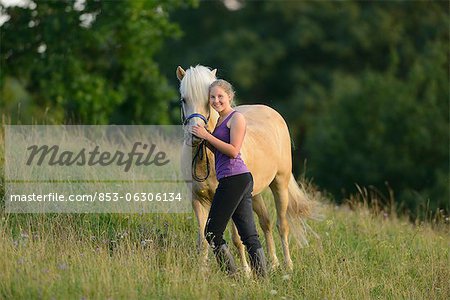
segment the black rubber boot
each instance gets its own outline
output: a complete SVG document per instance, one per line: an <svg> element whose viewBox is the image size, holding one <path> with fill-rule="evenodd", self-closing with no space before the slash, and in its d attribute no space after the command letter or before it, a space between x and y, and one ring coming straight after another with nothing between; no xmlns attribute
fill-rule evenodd
<svg viewBox="0 0 450 300"><path fill-rule="evenodd" d="M250 254L250 262L252 270L253 270L258 277L266 277L268 276L267 263L263 248L258 248L256 251Z"/></svg>
<svg viewBox="0 0 450 300"><path fill-rule="evenodd" d="M224 244L214 251L214 253L221 269L227 273L229 275L233 275L237 272L237 268L234 261L233 257L229 249L226 244Z"/></svg>

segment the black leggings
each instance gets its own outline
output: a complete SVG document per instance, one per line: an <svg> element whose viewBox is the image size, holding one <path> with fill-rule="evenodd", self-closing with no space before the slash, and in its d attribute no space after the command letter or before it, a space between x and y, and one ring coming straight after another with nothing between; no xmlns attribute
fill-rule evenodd
<svg viewBox="0 0 450 300"><path fill-rule="evenodd" d="M205 236L208 242L214 250L219 249L220 246L226 243L223 238L223 234L230 218L232 218L237 228L239 234L243 243L247 247L247 251L251 254L261 247L254 221L252 205L253 178L250 172L222 178L220 181L214 196L205 229Z"/></svg>

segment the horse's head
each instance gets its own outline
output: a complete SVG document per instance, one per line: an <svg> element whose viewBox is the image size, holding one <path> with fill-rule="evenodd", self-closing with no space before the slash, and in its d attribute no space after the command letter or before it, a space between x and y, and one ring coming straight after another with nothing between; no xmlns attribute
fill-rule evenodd
<svg viewBox="0 0 450 300"><path fill-rule="evenodd" d="M211 120L211 116L213 113L213 120L216 120L218 116L216 116L217 112L212 109L209 104L209 99L208 90L210 85L216 78L216 69L212 70L206 67L199 65L195 67L191 67L185 71L182 67L178 66L176 74L180 82L180 93L181 97L180 101L181 109L182 122L185 129L185 135L189 140L191 137L188 131L189 127L197 124L202 126L206 126L211 131L213 127ZM192 138L192 144L195 145L199 143L200 139L194 136Z"/></svg>

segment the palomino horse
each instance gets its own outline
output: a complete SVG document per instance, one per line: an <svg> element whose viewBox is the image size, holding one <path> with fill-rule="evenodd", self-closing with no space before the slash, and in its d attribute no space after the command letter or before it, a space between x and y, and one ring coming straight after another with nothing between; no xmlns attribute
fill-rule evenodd
<svg viewBox="0 0 450 300"><path fill-rule="evenodd" d="M276 255L269 215L261 194L265 188L270 187L275 199L277 215L277 227L281 238L285 264L288 269L292 270L293 265L289 250L288 235L290 226L297 234L296 238L306 243L305 234L305 219L312 216L314 202L307 199L306 195L299 187L292 173L291 148L290 136L287 125L279 113L267 106L261 105L241 105L233 108L245 116L247 124L246 135L241 150L241 156L254 177L253 207L265 236L268 254L273 268L278 267L279 263ZM209 104L208 90L209 86L216 78L216 71L199 65L185 70L178 66L176 73L180 83L181 105L183 125L188 126L196 124L200 124L212 132L217 122L219 115ZM203 253L203 260L207 259L208 246L204 236L204 232L208 211L212 201L215 190L218 185L214 170L214 154L205 147L206 155L202 157L210 159L211 176L204 176L207 168L205 159L198 161L193 171L207 179L203 181L194 181L192 203L199 226L198 239L198 249ZM186 134L183 150L185 157L192 157L192 153L202 146L199 139ZM232 240L238 249L245 271L249 270L243 245L239 238L236 227L232 225Z"/></svg>

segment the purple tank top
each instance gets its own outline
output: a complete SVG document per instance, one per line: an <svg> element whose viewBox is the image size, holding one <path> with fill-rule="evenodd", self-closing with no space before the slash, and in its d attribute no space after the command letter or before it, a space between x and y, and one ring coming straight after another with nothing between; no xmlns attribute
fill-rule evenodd
<svg viewBox="0 0 450 300"><path fill-rule="evenodd" d="M216 176L219 181L222 178L230 176L250 172L241 157L241 154L239 153L236 158L232 158L216 149L214 150L215 160L215 164ZM231 116L237 111L233 111L227 116L219 126L214 129L212 135L221 140L227 143L230 143L230 129L226 125Z"/></svg>

